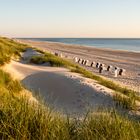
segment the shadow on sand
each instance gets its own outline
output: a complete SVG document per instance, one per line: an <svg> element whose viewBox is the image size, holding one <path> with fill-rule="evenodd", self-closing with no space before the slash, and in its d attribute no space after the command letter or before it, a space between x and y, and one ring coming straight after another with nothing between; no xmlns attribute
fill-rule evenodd
<svg viewBox="0 0 140 140"><path fill-rule="evenodd" d="M97 109L97 107L109 108L113 107L115 103L114 103L113 99L109 95L105 95L104 92L100 91L98 91L87 85L82 84L78 78L77 79L73 79L62 74L55 72L39 72L26 77L26 78L22 80L23 85L24 84L27 89L31 90L35 93L39 93L42 98L46 102L52 106L60 111L60 110L68 113L69 114L75 113L79 114L84 113L87 109L88 108Z"/></svg>

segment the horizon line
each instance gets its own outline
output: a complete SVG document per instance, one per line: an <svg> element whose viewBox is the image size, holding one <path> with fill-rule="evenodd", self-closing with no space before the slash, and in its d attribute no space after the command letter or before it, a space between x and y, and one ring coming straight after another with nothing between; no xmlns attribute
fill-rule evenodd
<svg viewBox="0 0 140 140"><path fill-rule="evenodd" d="M42 39L40 38L44 39L42 38L46 39L45 38L51 39L56 38L57 39L62 38L66 39L64 38L69 39L83 39L81 38L86 39L140 39L140 37L13 37L11 38L24 39Z"/></svg>

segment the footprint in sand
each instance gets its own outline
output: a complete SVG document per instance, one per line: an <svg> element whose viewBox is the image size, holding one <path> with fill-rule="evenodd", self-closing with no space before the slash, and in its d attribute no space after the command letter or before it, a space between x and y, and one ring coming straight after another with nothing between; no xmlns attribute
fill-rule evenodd
<svg viewBox="0 0 140 140"><path fill-rule="evenodd" d="M79 95L78 93L78 98L81 98L82 96L81 92Z"/></svg>
<svg viewBox="0 0 140 140"><path fill-rule="evenodd" d="M104 90L103 93L107 94L106 90L105 92Z"/></svg>
<svg viewBox="0 0 140 140"><path fill-rule="evenodd" d="M80 108L84 108L86 106L83 104L81 104L77 107Z"/></svg>
<svg viewBox="0 0 140 140"><path fill-rule="evenodd" d="M104 91L104 88L100 88L101 91Z"/></svg>
<svg viewBox="0 0 140 140"><path fill-rule="evenodd" d="M92 98L95 98L97 96L95 95L91 95Z"/></svg>
<svg viewBox="0 0 140 140"><path fill-rule="evenodd" d="M76 101L74 101L71 103L75 105L76 103Z"/></svg>
<svg viewBox="0 0 140 140"><path fill-rule="evenodd" d="M82 100L81 99L77 99L77 102L80 103L81 102L82 104Z"/></svg>

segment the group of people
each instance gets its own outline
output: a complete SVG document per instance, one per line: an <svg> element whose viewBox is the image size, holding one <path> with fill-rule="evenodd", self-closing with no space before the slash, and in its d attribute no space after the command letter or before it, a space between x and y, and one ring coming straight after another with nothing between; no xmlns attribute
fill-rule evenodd
<svg viewBox="0 0 140 140"><path fill-rule="evenodd" d="M87 60L75 57L74 59L75 63L78 63L83 65L97 68L99 71L99 73L102 73L104 69L105 70L109 72L113 72L114 73L114 77L117 77L119 74L120 76L124 75L125 71L125 69L120 68L116 67L112 68L114 67L110 65L107 66L107 69L104 64L97 62L98 63L94 62L89 63L89 60Z"/></svg>
<svg viewBox="0 0 140 140"><path fill-rule="evenodd" d="M114 75L114 77L118 77L119 74L120 76L124 75L126 70L121 68L110 66L112 65L108 65L106 68L105 65L99 62L97 62L97 63L92 61L91 63L89 60L88 60L76 57L74 59L75 64L76 63L77 63L87 66L94 67L99 70L100 75L103 71L112 72ZM62 58L64 56L60 53L56 53L56 52L53 54Z"/></svg>

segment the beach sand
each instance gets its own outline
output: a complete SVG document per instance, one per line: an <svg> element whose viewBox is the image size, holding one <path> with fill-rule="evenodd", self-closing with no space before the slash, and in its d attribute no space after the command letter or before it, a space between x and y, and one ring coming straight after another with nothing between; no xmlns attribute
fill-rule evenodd
<svg viewBox="0 0 140 140"><path fill-rule="evenodd" d="M23 84L27 89L32 90L36 97L36 93L44 99L45 103L49 104L50 105L59 111L61 111L65 113L74 115L82 114L87 112L88 108L95 110L99 107L112 108L115 104L115 103L112 98L113 95L111 90L96 83L96 81L86 78L85 78L78 74L69 72L69 70L62 68L49 67L32 65L27 64L15 61L11 61L11 63L6 65L4 68L4 70L12 74L13 77L22 81Z"/></svg>
<svg viewBox="0 0 140 140"><path fill-rule="evenodd" d="M34 47L48 51L54 53L54 52L61 53L67 58L70 59L74 59L72 58L76 57L89 60L90 62L94 61L95 62L99 62L105 64L106 68L108 65L112 65L112 66L121 68L126 69L126 72L124 76L118 76L116 79L113 74L108 74L105 70L102 75L103 76L109 78L109 79L119 83L124 86L126 86L130 88L135 90L140 91L140 53L124 51L115 50L107 49L100 49L86 46L74 45L70 45L61 43L47 42L43 42L27 40L19 40L22 42L33 46ZM87 69L95 73L95 74L99 74L98 70L95 68L87 67L83 66Z"/></svg>

